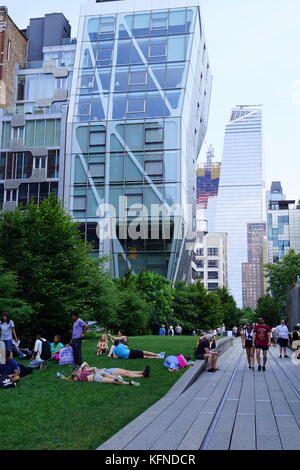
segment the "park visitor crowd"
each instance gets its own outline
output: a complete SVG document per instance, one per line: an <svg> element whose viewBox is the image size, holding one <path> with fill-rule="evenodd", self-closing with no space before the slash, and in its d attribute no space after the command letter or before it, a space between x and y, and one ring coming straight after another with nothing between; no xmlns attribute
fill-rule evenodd
<svg viewBox="0 0 300 470"><path fill-rule="evenodd" d="M77 312L72 312L73 325L71 339L69 345L64 346L59 335L54 336L52 344L46 338L46 332L42 329L38 330L32 352L27 348L21 348L19 339L16 332L15 324L8 313L3 313L0 323L0 345L4 350L0 351L5 358L5 364L0 359L0 388L6 388L15 387L21 378L32 373L34 369L45 369L49 361L53 361L60 365L73 365L73 371L70 377L65 377L62 373L57 373L57 377L64 380L137 386L141 384L133 379L150 378L150 367L146 366L143 370L135 371L118 368L102 368L90 367L82 358L82 342L89 326L80 318ZM248 323L242 327L240 331L235 326L232 330L232 335L235 339L240 332L242 346L246 350L249 369L254 370L255 352L259 371L266 371L267 353L272 343L275 348L279 344L279 358L288 358L287 349L289 341L293 349L299 349L298 359L300 359L300 324L297 324L291 337L283 319L277 327L270 328L261 317L257 324ZM194 365L190 358L182 354L165 357L165 352L156 353L139 349L131 349L128 344L128 338L124 331L119 331L118 336L113 336L109 333L101 335L97 347L96 355L119 359L162 359L164 367L170 372L177 372L181 369ZM220 354L214 350L216 346L216 336L225 336L226 329L224 324L222 327L206 332L192 331L193 336L199 335L195 351L195 359L204 360L208 362L208 372L215 372L219 370L216 366ZM181 336L183 331L181 325L170 326L167 331L163 323L158 330L158 335ZM17 362L13 356L18 356L20 360L29 359L30 363L26 366ZM125 382L124 377L131 380ZM261 366L261 352L263 356ZM109 340L112 344L109 349Z"/></svg>

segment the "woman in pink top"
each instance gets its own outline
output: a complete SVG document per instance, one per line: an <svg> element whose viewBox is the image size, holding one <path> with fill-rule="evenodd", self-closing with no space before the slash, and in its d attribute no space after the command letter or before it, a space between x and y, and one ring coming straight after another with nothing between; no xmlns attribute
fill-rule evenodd
<svg viewBox="0 0 300 470"><path fill-rule="evenodd" d="M60 377L63 379L71 381L78 381L94 383L106 383L111 384L122 385L139 386L140 384L134 381L127 382L119 375L113 376L115 375L110 374L104 369L98 369L90 366L85 362L78 370L74 371L69 378ZM141 375L138 376L141 377Z"/></svg>

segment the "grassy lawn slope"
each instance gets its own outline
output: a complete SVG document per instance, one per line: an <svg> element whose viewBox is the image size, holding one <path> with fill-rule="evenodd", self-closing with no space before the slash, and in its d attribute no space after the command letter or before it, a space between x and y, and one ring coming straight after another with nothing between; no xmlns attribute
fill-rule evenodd
<svg viewBox="0 0 300 470"><path fill-rule="evenodd" d="M54 374L58 371L70 376L71 366L61 367L51 363L46 371L34 371L33 375L23 378L16 389L0 390L1 416L0 439L0 450L88 450L95 449L123 427L161 398L181 376L183 372L172 374L163 368L163 360L115 360L96 356L96 340L87 340L83 346L83 358L92 366L103 368L117 367L134 370L143 370L146 365L151 365L151 379L141 379L141 387L130 387L98 384L72 383L58 380ZM165 337L150 336L130 338L130 348L157 352L165 351L166 355L183 353L192 357L196 341L196 337Z"/></svg>

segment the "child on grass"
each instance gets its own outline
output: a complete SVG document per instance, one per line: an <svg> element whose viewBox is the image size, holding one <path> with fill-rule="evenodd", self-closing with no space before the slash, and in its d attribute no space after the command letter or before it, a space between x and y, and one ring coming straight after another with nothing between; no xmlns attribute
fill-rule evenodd
<svg viewBox="0 0 300 470"><path fill-rule="evenodd" d="M108 344L107 337L106 335L102 335L98 343L97 348L97 355L102 355L107 353L108 351Z"/></svg>

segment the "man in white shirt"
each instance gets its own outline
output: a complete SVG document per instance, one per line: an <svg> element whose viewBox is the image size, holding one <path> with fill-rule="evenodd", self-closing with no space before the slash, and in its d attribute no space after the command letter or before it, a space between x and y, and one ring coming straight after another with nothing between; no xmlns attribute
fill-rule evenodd
<svg viewBox="0 0 300 470"><path fill-rule="evenodd" d="M286 353L286 348L288 344L289 336L289 332L284 320L281 320L281 324L276 327L277 339L278 337L277 341L280 347L280 356L278 357L282 358L282 352L285 358L289 358L289 357Z"/></svg>
<svg viewBox="0 0 300 470"><path fill-rule="evenodd" d="M36 339L32 356L32 360L30 364L29 365L30 368L37 369L41 369L46 368L46 361L44 361L41 357L42 352L43 342L47 341L45 337L44 337L46 334L44 330L40 329L38 332Z"/></svg>

